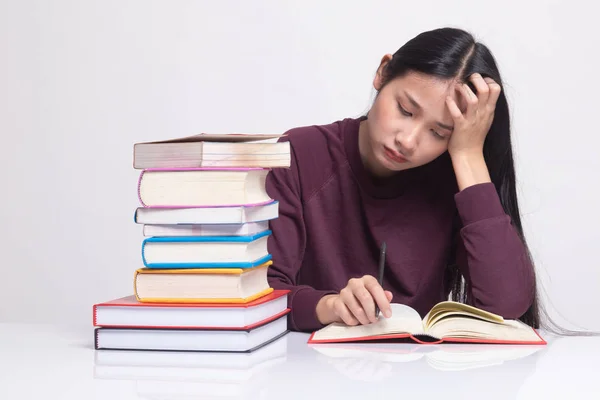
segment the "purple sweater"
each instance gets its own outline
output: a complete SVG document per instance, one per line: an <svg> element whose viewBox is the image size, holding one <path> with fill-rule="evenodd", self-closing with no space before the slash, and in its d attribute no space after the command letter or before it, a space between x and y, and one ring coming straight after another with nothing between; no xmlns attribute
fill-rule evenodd
<svg viewBox="0 0 600 400"><path fill-rule="evenodd" d="M464 276L471 283L470 304L511 319L518 318L526 311L533 299L534 275L521 242L509 216L505 213L492 183L477 184L459 192L451 162L447 153L425 166L404 171L383 181L374 181L362 164L358 147L358 129L361 119L345 119L328 125L293 128L281 140L289 140L292 151L291 169L273 169L267 177L267 190L271 197L279 201L279 218L270 222L271 235L267 244L274 260L269 273L269 282L275 289L290 289L289 304L292 310L289 316L290 329L298 331L312 331L322 327L316 316L316 306L322 295L340 292L350 278L366 275L378 276L379 246L384 240L387 245L386 268L382 286L393 293L392 301L410 305L423 316L437 303L447 299L450 290L445 273L449 264L457 262Z"/></svg>

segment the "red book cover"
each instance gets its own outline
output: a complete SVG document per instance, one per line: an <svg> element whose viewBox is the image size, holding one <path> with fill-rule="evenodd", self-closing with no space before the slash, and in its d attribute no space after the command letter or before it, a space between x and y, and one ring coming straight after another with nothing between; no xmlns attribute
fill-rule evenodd
<svg viewBox="0 0 600 400"><path fill-rule="evenodd" d="M197 309L204 309L208 308L215 309L247 309L261 305L278 299L288 294L290 290L275 290L270 293L248 303L145 303L137 301L134 295L127 296L109 301L93 305L93 326L120 328L153 329L165 329L165 326L137 325L99 325L97 318L98 308L103 307L162 308ZM272 321L284 315L288 314L291 310L287 308L275 314L250 325L232 327L216 326L168 326L168 329L201 329L224 330L248 330Z"/></svg>
<svg viewBox="0 0 600 400"><path fill-rule="evenodd" d="M544 345L548 344L539 334L536 330L533 330L540 340L541 341L523 341L507 340L485 339L455 338L448 338L436 339L430 336L424 335L423 336L419 335L415 336L407 333L400 333L358 337L321 340L314 340L315 332L310 335L307 344L331 343L345 343L375 341L390 341L402 339L408 339L416 343L423 344L462 343L502 344ZM424 340L426 336L428 340Z"/></svg>

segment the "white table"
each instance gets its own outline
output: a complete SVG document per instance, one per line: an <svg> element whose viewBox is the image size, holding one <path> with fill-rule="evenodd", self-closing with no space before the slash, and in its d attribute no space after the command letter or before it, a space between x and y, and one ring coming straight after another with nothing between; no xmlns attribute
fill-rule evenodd
<svg viewBox="0 0 600 400"><path fill-rule="evenodd" d="M548 338L549 346L518 346L464 345L428 346L408 344L365 344L358 346L306 345L308 335L292 332L253 357L262 357L263 361L214 354L112 351L94 351L93 346L93 328L74 328L42 325L0 324L0 399L156 399L323 399L332 398L355 399L418 399L555 399L600 398L600 338ZM475 361L486 353L488 362Z"/></svg>

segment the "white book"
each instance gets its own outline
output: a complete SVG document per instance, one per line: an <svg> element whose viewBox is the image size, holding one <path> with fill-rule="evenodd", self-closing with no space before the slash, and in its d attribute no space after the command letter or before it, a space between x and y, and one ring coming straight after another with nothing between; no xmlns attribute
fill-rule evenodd
<svg viewBox="0 0 600 400"><path fill-rule="evenodd" d="M250 327L261 323L287 311L287 290L275 290L268 294L246 303L184 303L182 299L174 303L152 303L139 301L134 295L124 297L96 304L93 307L93 326L98 327L139 328L162 328L166 329L175 328L191 328L195 329L216 328L246 329Z"/></svg>
<svg viewBox="0 0 600 400"><path fill-rule="evenodd" d="M278 142L279 134L200 134L181 138L159 141L136 143L134 147L134 168L138 169L157 168L187 168L210 167L289 167L291 162L290 145L287 141Z"/></svg>
<svg viewBox="0 0 600 400"><path fill-rule="evenodd" d="M268 221L262 221L258 222L253 222L238 224L168 224L164 225L154 224L145 224L143 227L143 235L147 237L158 236L239 236L256 234L269 229L269 225Z"/></svg>
<svg viewBox="0 0 600 400"><path fill-rule="evenodd" d="M273 201L264 205L220 207L175 208L151 208L141 207L137 208L134 217L134 221L139 224L162 224L166 225L173 224L240 224L252 222L258 222L271 220L277 218L279 213L279 201Z"/></svg>
<svg viewBox="0 0 600 400"><path fill-rule="evenodd" d="M272 200L266 190L266 177L270 170L261 168L239 168L233 169L203 168L201 169L170 169L146 170L142 171L139 177L138 188L138 197L142 205L148 207L194 207L217 206L236 206L250 204L266 204Z"/></svg>
<svg viewBox="0 0 600 400"><path fill-rule="evenodd" d="M118 328L95 328L95 350L146 350L179 351L233 352L251 352L279 338L287 333L287 315L283 315L277 319L260 326L248 330L180 329L140 329Z"/></svg>

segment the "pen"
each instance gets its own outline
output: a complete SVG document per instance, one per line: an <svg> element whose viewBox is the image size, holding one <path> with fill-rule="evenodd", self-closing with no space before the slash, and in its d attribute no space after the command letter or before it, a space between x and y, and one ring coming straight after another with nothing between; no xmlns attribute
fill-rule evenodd
<svg viewBox="0 0 600 400"><path fill-rule="evenodd" d="M381 287L383 284L383 278L385 262L386 250L386 244L384 241L381 246L380 252L379 265L379 273L378 282ZM376 301L375 303L375 315L377 319L381 310L379 308Z"/></svg>

